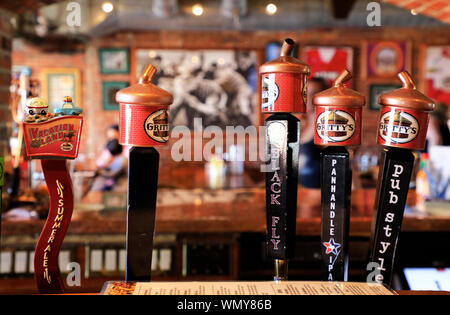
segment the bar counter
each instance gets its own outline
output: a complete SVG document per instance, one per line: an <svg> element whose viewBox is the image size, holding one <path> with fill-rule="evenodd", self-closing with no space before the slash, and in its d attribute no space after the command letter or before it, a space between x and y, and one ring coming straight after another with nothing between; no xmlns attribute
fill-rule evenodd
<svg viewBox="0 0 450 315"><path fill-rule="evenodd" d="M156 233L241 233L246 232L265 233L265 190L259 187L222 190L186 190L162 189L158 191L158 199L156 219ZM93 203L88 206L82 204L75 207L75 211L67 234L124 234L126 229L126 211L94 211L85 209L101 209L101 204ZM321 228L320 209L320 191L308 189L299 188L299 202L297 216L297 235L310 236L320 235ZM350 236L369 237L372 218L372 207L375 190L358 190L353 192L350 229ZM402 227L402 231L413 232L450 232L450 210L446 216L436 216L423 213L407 211ZM6 219L2 224L2 236L27 235L39 234L45 221L43 220L10 221ZM414 192L410 191L411 199Z"/></svg>
<svg viewBox="0 0 450 315"><path fill-rule="evenodd" d="M262 185L252 188L220 189L186 189L162 188L158 190L155 243L158 249L171 251L172 263L168 271L156 270L152 277L153 281L204 281L269 280L272 276L272 263L263 259L264 236L266 232L265 211L265 191ZM64 244L64 249L71 252L71 259L80 263L83 271L82 287L67 288L67 293L99 293L104 282L113 279L123 279L123 270L101 272L93 270L90 261L93 250L105 251L111 249L118 251L124 250L126 226L126 207L118 207L114 210L107 210L101 194L90 193L80 204L76 204L72 220ZM320 214L320 190L299 188L297 222L296 226L298 253L291 269L292 279L305 280L320 280L319 260L321 221ZM435 239L441 239L450 233L450 215L445 215L448 209L441 209L442 215L434 216L412 211L415 199L414 192L410 191L408 203L409 207L402 226L405 237L403 256L405 261L427 266L433 261L441 261L446 254L432 255L440 245ZM363 281L372 219L374 190L353 190L350 229L350 258L351 266L349 275L352 281ZM25 251L32 253L45 220L18 220L6 219L2 223L2 248L9 251ZM32 272L25 274L2 275L0 293L13 294L36 293ZM203 262L208 262L210 267L220 266L222 273L204 274ZM413 259L409 254L411 249L409 244L421 243L421 253ZM122 193L122 200L126 201L126 193ZM189 253L186 259L185 250Z"/></svg>

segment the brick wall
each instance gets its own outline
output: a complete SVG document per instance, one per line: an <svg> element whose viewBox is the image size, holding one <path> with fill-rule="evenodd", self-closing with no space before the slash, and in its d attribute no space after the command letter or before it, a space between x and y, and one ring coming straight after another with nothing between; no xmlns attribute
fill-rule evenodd
<svg viewBox="0 0 450 315"><path fill-rule="evenodd" d="M264 59L264 50L267 42L291 37L299 43L301 50L302 45L342 45L354 47L354 88L368 96L368 89L370 82L364 76L364 72L362 68L364 56L364 40L408 40L411 44L412 73L418 85L419 89L424 90L424 74L425 48L429 45L450 45L450 28L399 28L377 27L360 29L321 29L293 32L265 32L239 32L235 31L217 32L186 32L172 31L125 33L118 33L106 38L92 39L87 45L84 53L78 53L69 55L44 53L40 52L37 48L23 42L14 45L13 64L30 66L32 70L32 77L39 78L41 70L46 67L73 67L81 69L82 79L82 104L85 115L85 122L81 152L86 154L88 158L95 159L104 147L104 136L106 128L113 123L118 123L118 112L102 110L102 81L111 80L135 82L135 62L133 56L136 48L197 49L249 49L257 51L260 64ZM101 47L130 47L131 63L130 75L100 75L98 49ZM364 130L363 145L374 145L377 125L378 111L369 111L367 106L364 110ZM170 158L170 148L160 150L162 157L162 165L174 165Z"/></svg>
<svg viewBox="0 0 450 315"><path fill-rule="evenodd" d="M281 40L289 36L300 44L300 50L303 45L335 45L350 46L354 48L354 88L364 94L369 95L369 84L374 83L386 83L390 80L374 80L370 81L365 78L364 71L361 66L365 64L364 45L364 40L386 40L409 41L411 45L411 71L420 90L425 90L424 72L425 56L425 50L428 45L450 45L450 28L400 28L376 27L360 29L321 29L293 32L235 32L231 31L223 32L177 32L169 31L138 33L119 33L106 38L92 40L90 44L89 69L86 69L93 75L88 75L94 81L95 87L90 95L91 99L92 110L96 112L101 109L101 91L99 87L103 78L98 75L98 58L96 52L99 47L131 47L131 56L135 48L202 49L252 49L258 52L259 62L263 62L265 45L268 41ZM373 145L375 141L378 112L369 110L367 105L364 111L364 132L363 145ZM100 138L90 135L91 142L90 146L95 149L99 147ZM130 77L124 77L133 83L135 71L134 63L132 59ZM99 132L105 127L97 123L91 127ZM108 112L107 120L115 116ZM390 83L398 83L394 78ZM93 119L97 122L98 117L87 119ZM108 79L113 79L110 75Z"/></svg>
<svg viewBox="0 0 450 315"><path fill-rule="evenodd" d="M6 164L10 161L9 150L9 141L11 125L11 122L9 106L9 90L11 74L11 42L13 30L9 21L11 16L4 11L0 10L0 156L4 156Z"/></svg>

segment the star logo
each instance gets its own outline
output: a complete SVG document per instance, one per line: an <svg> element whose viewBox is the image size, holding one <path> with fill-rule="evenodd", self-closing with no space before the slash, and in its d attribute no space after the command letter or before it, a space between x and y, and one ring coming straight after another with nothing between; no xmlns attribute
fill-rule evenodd
<svg viewBox="0 0 450 315"><path fill-rule="evenodd" d="M326 248L326 254L334 253L332 254L337 255L339 254L338 250L341 246L340 244L336 243L335 242L333 238L331 238L329 242L323 242L323 244Z"/></svg>

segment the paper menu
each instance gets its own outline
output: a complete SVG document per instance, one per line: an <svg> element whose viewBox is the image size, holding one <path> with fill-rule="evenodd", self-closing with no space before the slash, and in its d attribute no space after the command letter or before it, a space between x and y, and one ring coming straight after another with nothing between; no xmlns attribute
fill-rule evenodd
<svg viewBox="0 0 450 315"><path fill-rule="evenodd" d="M277 282L271 281L249 282L241 281L219 282L146 282L128 283L116 281L118 282L106 282L101 294L110 295L118 294L143 295L392 295L396 293L379 284L374 284L351 282L323 282L295 281Z"/></svg>

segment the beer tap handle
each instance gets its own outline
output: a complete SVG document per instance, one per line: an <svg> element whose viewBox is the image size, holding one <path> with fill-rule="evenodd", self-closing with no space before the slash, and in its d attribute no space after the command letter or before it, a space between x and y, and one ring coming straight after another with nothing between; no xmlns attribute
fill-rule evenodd
<svg viewBox="0 0 450 315"><path fill-rule="evenodd" d="M288 38L284 41L279 57L267 62L260 67L260 71L262 86L262 96L261 109L262 113L274 113L265 120L266 135L265 142L266 155L268 158L266 172L266 220L267 232L266 243L267 257L275 259L275 280L287 280L288 260L294 257L295 251L298 173L300 138L300 121L289 113L304 113L306 109L306 91L307 77L310 73L310 66L291 56L294 43L292 39Z"/></svg>
<svg viewBox="0 0 450 315"><path fill-rule="evenodd" d="M348 240L350 217L350 206L352 179L352 174L349 154L346 146L355 146L361 144L361 136L362 108L365 103L365 95L344 86L353 77L348 70L344 69L335 80L333 87L315 94L313 100L316 113L314 143L325 147L321 152L321 195L322 217L321 248L323 267L323 279L330 281L347 281L348 261Z"/></svg>
<svg viewBox="0 0 450 315"><path fill-rule="evenodd" d="M369 260L372 265L368 266L368 275L372 278L368 281L381 282L390 286L394 269L395 252L400 232L408 193L409 185L414 163L414 156L410 150L397 148L384 148L381 154L380 166L377 191L375 198L375 214L372 226L371 250Z"/></svg>
<svg viewBox="0 0 450 315"><path fill-rule="evenodd" d="M268 169L266 175L266 192L267 238L266 245L268 257L275 259L275 280L287 280L288 259L294 258L296 229L297 196L298 174L298 167L300 140L300 120L289 114L277 114L270 116L265 122L267 134L266 139L266 147L267 153L270 158L267 165Z"/></svg>
<svg viewBox="0 0 450 315"><path fill-rule="evenodd" d="M72 105L69 113L65 111L63 106L56 108L54 113L49 112L49 105L42 98L32 98L27 101L27 108L24 120L21 124L21 128L27 155L29 159L41 159L42 169L49 193L50 206L47 218L37 243L34 258L34 267L35 279L39 293L56 294L64 292L64 284L59 270L58 257L62 244L70 223L74 205L74 199L71 180L66 160L75 159L78 155L83 123L82 109ZM68 99L72 98L67 96L64 100Z"/></svg>
<svg viewBox="0 0 450 315"><path fill-rule="evenodd" d="M68 169L66 160L48 159L43 159L41 162L45 180L48 188L50 203L49 213L36 246L34 260L35 279L39 293L48 294L59 294L64 292L64 288L63 279L60 273L58 265L58 260L59 252L70 223L73 210L73 198L72 183Z"/></svg>
<svg viewBox="0 0 450 315"><path fill-rule="evenodd" d="M152 260L153 242L156 213L158 175L159 167L159 152L153 147L166 145L169 140L168 108L173 101L173 95L151 83L152 78L157 69L149 64L142 73L137 83L121 90L116 93L116 100L119 104L119 144L131 146L129 158L127 214L126 245L126 281L150 281Z"/></svg>
<svg viewBox="0 0 450 315"><path fill-rule="evenodd" d="M322 217L321 248L322 252L323 280L328 281L347 281L348 265L348 241L350 218L350 206L352 174L350 163L349 154L346 148L342 146L329 146L321 152L321 197Z"/></svg>
<svg viewBox="0 0 450 315"><path fill-rule="evenodd" d="M126 250L127 254L126 267L126 281L150 281L151 272L154 226L155 226L159 157L158 151L152 147L134 147L130 150L129 163L128 196L127 215L127 245Z"/></svg>
<svg viewBox="0 0 450 315"><path fill-rule="evenodd" d="M375 201L374 218L372 223L371 246L368 269L368 281L380 282L390 286L394 270L394 265L397 242L400 234L404 211L409 188L409 184L414 164L414 157L411 150L424 150L430 112L434 109L434 101L418 91L409 73L404 71L397 75L402 84L401 88L379 95L378 102L381 106L378 132L377 143L384 146L381 154L377 192Z"/></svg>

